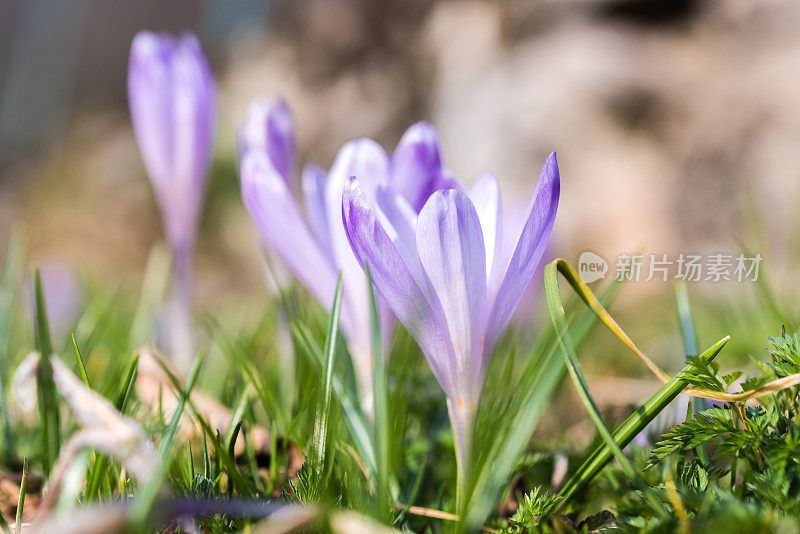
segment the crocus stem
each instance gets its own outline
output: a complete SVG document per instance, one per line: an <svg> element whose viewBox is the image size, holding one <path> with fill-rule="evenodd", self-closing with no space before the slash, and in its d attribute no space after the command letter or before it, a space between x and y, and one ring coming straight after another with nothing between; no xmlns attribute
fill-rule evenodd
<svg viewBox="0 0 800 534"><path fill-rule="evenodd" d="M193 327L191 314L192 300L193 270L193 246L173 246L172 281L172 297L170 305L168 340L171 354L173 361L179 370L185 373L190 368L193 358L192 331Z"/></svg>
<svg viewBox="0 0 800 534"><path fill-rule="evenodd" d="M367 360L359 358L355 360L356 367L355 371L361 405L362 410L368 421L374 422L374 376L375 368L372 353Z"/></svg>
<svg viewBox="0 0 800 534"><path fill-rule="evenodd" d="M475 426L475 411L473 406L454 400L448 399L447 404L451 423L453 430L457 469L457 487L456 500L457 514L462 514L466 505L467 492L471 474L472 460L472 449Z"/></svg>

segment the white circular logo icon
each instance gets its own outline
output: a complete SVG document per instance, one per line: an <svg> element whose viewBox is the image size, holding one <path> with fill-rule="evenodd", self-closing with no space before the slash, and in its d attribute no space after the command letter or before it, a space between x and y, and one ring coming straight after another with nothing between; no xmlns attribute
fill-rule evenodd
<svg viewBox="0 0 800 534"><path fill-rule="evenodd" d="M583 282L590 283L603 279L608 271L608 263L600 256L590 251L586 251L580 254L578 262L578 273Z"/></svg>

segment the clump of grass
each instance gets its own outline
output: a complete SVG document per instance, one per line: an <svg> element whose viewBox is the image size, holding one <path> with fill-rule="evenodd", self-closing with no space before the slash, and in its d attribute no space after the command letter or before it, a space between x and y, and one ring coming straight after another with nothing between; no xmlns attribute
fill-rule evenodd
<svg viewBox="0 0 800 534"><path fill-rule="evenodd" d="M22 233L9 245L0 292L0 384L8 389L17 366L32 349L66 364L80 385L105 398L119 415L136 420L157 449L153 478L137 480L116 457L95 451L83 457L75 492L63 492L55 510L45 513L31 495L47 492L48 476L59 457L59 447L79 431L79 422L62 401L44 357L37 373L39 424L11 419L3 408L0 447L3 472L20 474L20 500L14 515L2 518L0 528L9 532L21 527L22 513L53 525L82 513L82 521L98 521L99 514L115 514L109 530L238 532L263 522L285 520L312 530L340 529L354 520L366 532L375 527L364 516L391 528L413 531L591 531L612 526L625 530L734 529L774 530L800 517L797 495L800 430L796 387L785 387L800 370L800 334L786 332L770 340L769 361L753 360L760 374L743 380L738 372L723 372L718 356L727 342L727 336L694 357L613 431L595 402L577 360L599 318L627 344L631 340L604 311L619 287L611 283L596 297L572 278L567 264L553 263L545 273L552 324L543 323L537 340L521 344L513 331L502 344L490 373L477 424L475 466L462 517L456 515L456 468L445 402L418 348L405 332L399 329L386 356L376 350L372 417L362 412L350 359L338 331L338 305L328 317L306 294L292 289L266 301L263 312L245 322L235 314L216 315L200 310L203 345L186 378L165 366L157 398L143 396L140 344L154 322L152 300L163 284L156 265L140 295L90 286L85 310L66 339L51 338L41 282L33 276L34 314L22 304L24 252ZM561 409L550 401L557 387L569 375L600 437L588 451L570 451L565 481L551 486L553 450L542 450L529 441L543 416ZM725 394L734 382L744 391L737 399L699 411L693 403L685 422L666 431L649 451L629 444L682 391ZM564 307L555 276L560 270L591 309L576 303ZM684 334L692 332L688 301L679 299ZM770 387L775 388L754 403L745 398ZM384 347L375 320L373 347ZM289 333L289 345L277 339Z"/></svg>

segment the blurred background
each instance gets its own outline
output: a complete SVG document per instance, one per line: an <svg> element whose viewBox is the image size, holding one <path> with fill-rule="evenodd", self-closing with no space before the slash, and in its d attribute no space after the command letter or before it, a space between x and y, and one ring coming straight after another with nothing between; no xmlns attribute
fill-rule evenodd
<svg viewBox="0 0 800 534"><path fill-rule="evenodd" d="M446 165L469 184L489 170L499 177L507 205L526 204L547 153L557 148L563 186L551 253L575 261L582 250L594 250L612 264L619 253L737 253L740 242L765 256L761 266L782 293L794 298L800 236L796 199L800 198L800 4L783 0L484 0L176 0L172 1L0 0L0 251L16 223L28 226L32 260L60 265L112 287L139 284L150 248L162 238L160 223L131 129L125 91L129 45L138 30L196 31L212 62L220 90L217 151L198 246L197 301L212 311L224 305L256 306L266 297L255 236L239 197L234 148L235 134L251 98L284 96L296 115L300 160L328 167L342 143L360 136L372 137L391 150L410 123L428 120L440 131ZM659 360L683 359L671 282L626 284L615 306L623 326ZM732 300L752 296L754 284L692 284L690 294L716 301L729 314ZM780 326L776 321L753 333L756 324L746 316L738 320L752 330L736 351L758 350ZM738 327L734 321L721 330L718 316L700 315L701 343L707 345ZM631 390L609 387L608 395ZM631 359L630 371L642 372Z"/></svg>

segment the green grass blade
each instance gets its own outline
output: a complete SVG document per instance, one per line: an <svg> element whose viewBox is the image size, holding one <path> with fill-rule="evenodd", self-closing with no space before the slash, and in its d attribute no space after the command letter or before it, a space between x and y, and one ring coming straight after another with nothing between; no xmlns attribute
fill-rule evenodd
<svg viewBox="0 0 800 534"><path fill-rule="evenodd" d="M19 495L15 521L15 534L20 534L22 531L22 522L25 499L27 487L28 469L28 460L26 456L23 459L22 473L19 490Z"/></svg>
<svg viewBox="0 0 800 534"><path fill-rule="evenodd" d="M465 523L470 532L480 528L495 508L509 481L514 468L520 455L527 445L544 412L550 398L563 377L565 369L563 359L559 357L553 329L547 329L536 344L536 349L523 370L518 387L520 391L513 416L500 428L496 429L496 438L486 460L480 463L475 485L472 491ZM574 323L575 341L582 343L597 323L597 319L590 310L584 310ZM615 282L605 287L599 297L603 302L612 299L620 285Z"/></svg>
<svg viewBox="0 0 800 534"><path fill-rule="evenodd" d="M129 403L136 382L136 378L138 374L139 354L135 354L128 365L126 371L114 402L115 407L120 413L124 414Z"/></svg>
<svg viewBox="0 0 800 534"><path fill-rule="evenodd" d="M140 492L139 500L132 514L132 522L134 526L134 531L143 531L143 526L149 518L159 491L164 482L164 475L167 471L169 466L169 456L180 419L197 380L205 354L201 352L195 359L189 372L185 385L182 390L178 386L177 391L181 391L175 411L158 447L156 456L157 462L156 471Z"/></svg>
<svg viewBox="0 0 800 534"><path fill-rule="evenodd" d="M495 454L491 455L479 471L467 508L465 523L467 531L475 531L481 527L494 508L501 492L507 485L509 475L539 422L549 399L563 375L563 363L552 350L542 361L537 374L530 386L522 406L514 420L512 428Z"/></svg>
<svg viewBox="0 0 800 534"><path fill-rule="evenodd" d="M233 439L234 434L239 430L235 428L244 418L244 413L250 401L251 395L251 385L246 385L243 389L237 402L230 421L225 437L225 443L230 444Z"/></svg>
<svg viewBox="0 0 800 534"><path fill-rule="evenodd" d="M48 476L58 456L60 445L60 425L58 409L58 399L52 374L52 367L50 361L52 354L52 348L45 302L39 270L35 270L34 276L36 349L41 355L40 364L37 371L37 390L40 416L43 472Z"/></svg>
<svg viewBox="0 0 800 534"><path fill-rule="evenodd" d="M181 393L176 409L158 447L157 456L160 463L165 462L172 444L181 417L185 408L187 402L196 382L204 358L202 352L194 361L187 378L185 387Z"/></svg>
<svg viewBox="0 0 800 534"><path fill-rule="evenodd" d="M368 264L365 264L371 315L373 357L374 365L373 371L374 395L373 403L374 431L373 442L376 450L375 455L377 467L376 478L376 493L377 517L384 521L388 519L391 508L390 487L390 480L391 470L390 465L389 420L390 416L389 409L387 372L382 347L380 323L374 289Z"/></svg>
<svg viewBox="0 0 800 534"><path fill-rule="evenodd" d="M324 382L315 421L312 441L313 454L312 458L317 474L321 474L325 464L330 406L338 329L342 292L342 277L340 272L335 294L325 346L325 362L323 370Z"/></svg>
<svg viewBox="0 0 800 534"><path fill-rule="evenodd" d="M244 423L244 419L239 419L235 424L231 425L231 429L229 430L228 435L225 442L225 447L228 452L228 454L232 459L235 455L235 447L236 441Z"/></svg>
<svg viewBox="0 0 800 534"><path fill-rule="evenodd" d="M692 365L687 365L683 370L675 375L668 383L664 385L621 424L612 435L619 448L624 448L686 387L687 383L682 377L684 373L692 369ZM557 504L553 511L557 511L567 504L574 495L589 483L612 459L612 451L605 445L601 443L583 463L563 487L559 494L563 498ZM704 360L709 361L714 359L730 338L726 336L707 349L701 356Z"/></svg>
<svg viewBox="0 0 800 534"><path fill-rule="evenodd" d="M681 331L684 344L684 349L687 357L696 356L699 348L694 324L688 292L688 285L684 282L676 282L675 287L676 301L681 327ZM691 400L693 414L705 410L705 404L703 400L698 398L693 397ZM696 450L702 462L708 462L708 456L705 445L702 445Z"/></svg>
<svg viewBox="0 0 800 534"><path fill-rule="evenodd" d="M188 466L189 482L194 479L196 472L195 473L194 457L192 451L192 446L191 442L187 442L186 446L187 462Z"/></svg>
<svg viewBox="0 0 800 534"><path fill-rule="evenodd" d="M111 296L105 295L96 295L91 297L73 330L75 337L81 339L82 354L89 354L97 343L111 341L107 329L114 321L114 313L116 309L123 301L117 293ZM106 379L118 371L117 366L113 364L106 367ZM114 350L123 350L123 346L117 345ZM65 350L69 348L65 346Z"/></svg>
<svg viewBox="0 0 800 534"><path fill-rule="evenodd" d="M148 257L141 289L139 303L129 332L128 345L129 349L133 350L152 341L153 337L153 317L163 301L170 278L171 255L167 247L160 243L152 248Z"/></svg>
<svg viewBox="0 0 800 534"><path fill-rule="evenodd" d="M636 471L615 440L602 418L591 394L582 372L571 336L568 330L562 302L560 295L557 276L560 270L568 279L573 276L577 277L571 267L562 260L555 260L546 266L544 272L544 282L547 304L557 335L557 339L569 373L577 392L589 415L605 444L622 467L627 477L644 492L644 496L651 502L656 510L663 509L663 505L654 497L638 471Z"/></svg>
<svg viewBox="0 0 800 534"><path fill-rule="evenodd" d="M211 459L209 450L208 445L208 434L204 433L203 438L203 476L210 479L212 475Z"/></svg>
<svg viewBox="0 0 800 534"><path fill-rule="evenodd" d="M71 339L76 358L80 376L83 383L87 388L91 389L91 386L88 377L83 359L74 334L75 333L71 334Z"/></svg>
<svg viewBox="0 0 800 534"><path fill-rule="evenodd" d="M0 362L7 362L10 337L14 298L22 275L23 265L27 241L26 233L21 228L15 228L10 239L4 265L2 281L0 285ZM4 384L6 377L2 376Z"/></svg>
<svg viewBox="0 0 800 534"><path fill-rule="evenodd" d="M396 519L395 524L401 519L407 515L410 509L414 504L419 493L427 464L427 457L424 457L422 463L417 471L417 474L406 504Z"/></svg>
<svg viewBox="0 0 800 534"><path fill-rule="evenodd" d="M775 319L779 321L782 325L795 325L796 323L791 314L787 312L783 304L779 302L779 299L769 279L769 275L764 270L759 268L757 277L754 281L758 290L758 294L763 305L769 309ZM756 256L741 242L737 242L737 247L740 253L751 258Z"/></svg>
<svg viewBox="0 0 800 534"><path fill-rule="evenodd" d="M27 243L27 233L20 227L16 227L13 231L8 245L2 279L0 283L0 392L3 391L10 375L10 362L9 353L11 329L15 298L22 274ZM14 460L14 439L5 404L5 396L0 393L0 425L2 429L2 445L0 445L0 455L3 460L3 465L10 465Z"/></svg>
<svg viewBox="0 0 800 534"><path fill-rule="evenodd" d="M375 473L377 468L372 440L372 434L366 422L362 411L350 388L346 387L340 377L334 374L332 383L335 396L339 402L344 416L344 421L352 438L357 451L371 473ZM322 368L324 360L322 351L308 331L302 324L292 322L291 327L293 337L302 350L298 351L301 355L309 357L310 364L318 368Z"/></svg>
<svg viewBox="0 0 800 534"><path fill-rule="evenodd" d="M675 287L676 301L681 328L682 336L684 343L684 349L687 356L696 356L698 352L698 344L696 336L695 328L691 312L691 307L689 299L687 286L685 282L676 282Z"/></svg>
<svg viewBox="0 0 800 534"><path fill-rule="evenodd" d="M227 449L220 436L218 431L213 430L202 414L193 403L189 391L181 396L185 401L186 406L190 407L196 421L203 428L205 452L205 478L212 478L212 471L218 475L220 462L224 465L230 482L234 485L239 494L245 497L254 496L255 490L246 478L238 471L233 456L229 454ZM161 366L176 391L180 391L181 385L180 381L167 366ZM210 466L210 458L206 439L210 439L214 449L216 469ZM191 383L187 380L184 392ZM192 375L190 371L190 379Z"/></svg>
<svg viewBox="0 0 800 534"><path fill-rule="evenodd" d="M206 437L210 439L213 445L217 467L220 463L224 466L230 482L239 494L244 497L252 497L255 493L255 489L250 483L239 471L236 465L233 455L229 453L218 432L214 431L209 424L201 415L197 409L190 402L193 413L197 421L203 430ZM219 472L219 467L215 470Z"/></svg>
<svg viewBox="0 0 800 534"><path fill-rule="evenodd" d="M99 497L104 480L108 480L108 474L107 469L109 465L109 460L105 456L97 454L88 473L84 490L84 499L89 498ZM139 355L137 354L130 360L114 401L114 406L120 413L124 415L134 387L138 369ZM87 378L86 385L89 387Z"/></svg>
<svg viewBox="0 0 800 534"><path fill-rule="evenodd" d="M205 323L210 336L219 347L221 351L230 361L232 365L239 369L255 391L256 397L268 415L275 419L279 428L285 430L288 425L286 418L286 411L282 409L280 400L272 389L266 386L257 367L245 350L214 318L207 314L201 314L201 321Z"/></svg>

